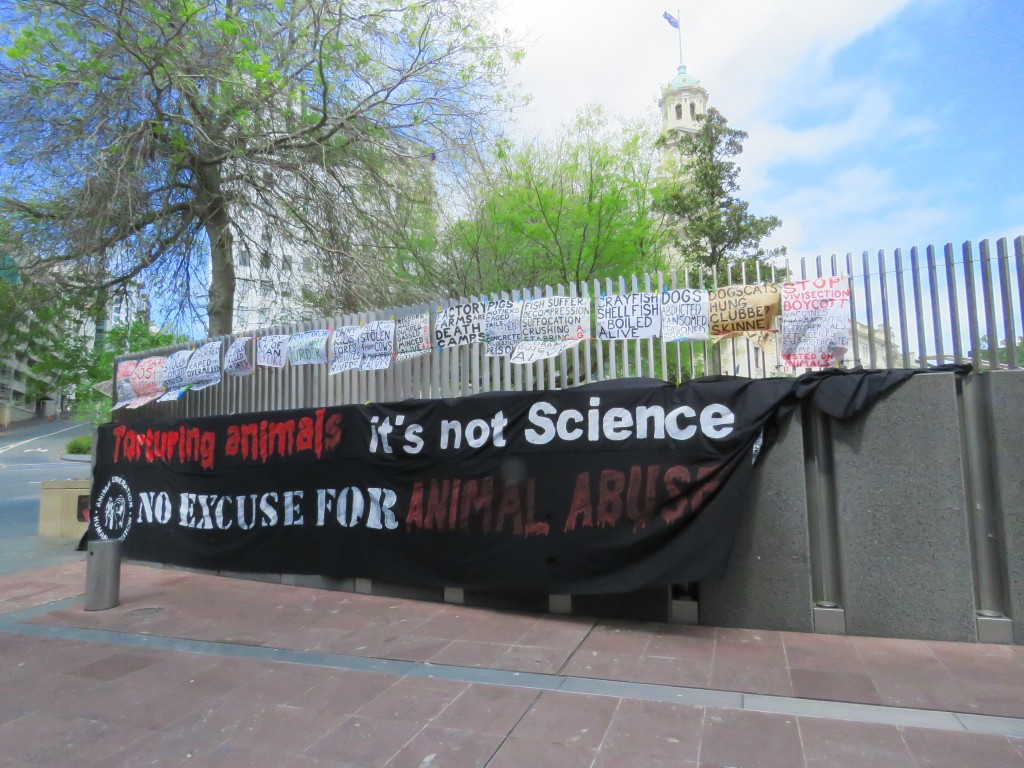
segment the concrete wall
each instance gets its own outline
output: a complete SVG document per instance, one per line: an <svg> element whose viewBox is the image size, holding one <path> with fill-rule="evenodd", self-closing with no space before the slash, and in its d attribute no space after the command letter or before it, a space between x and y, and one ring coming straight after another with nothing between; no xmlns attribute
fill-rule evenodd
<svg viewBox="0 0 1024 768"><path fill-rule="evenodd" d="M998 371L982 375L989 385L988 401L992 416L992 470L997 529L1001 534L1003 545L1003 585L1009 615L1013 622L1013 637L1016 644L1024 644L1024 472L1024 372L1012 371Z"/></svg>
<svg viewBox="0 0 1024 768"><path fill-rule="evenodd" d="M813 631L810 553L806 506L804 451L800 413L796 412L781 424L777 441L763 458L752 494L754 502L737 536L726 576L721 580L700 583L700 622L707 625L798 631Z"/></svg>

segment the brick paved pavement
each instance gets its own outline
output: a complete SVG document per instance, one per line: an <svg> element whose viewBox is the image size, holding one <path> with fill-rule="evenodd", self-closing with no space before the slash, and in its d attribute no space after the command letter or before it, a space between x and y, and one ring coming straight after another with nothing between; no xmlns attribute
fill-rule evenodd
<svg viewBox="0 0 1024 768"><path fill-rule="evenodd" d="M121 605L108 611L82 611L83 561L0 577L0 766L203 766L369 768L505 768L553 766L593 768L861 766L951 768L1024 766L1024 651L1022 647L843 637L614 621L508 612L263 583L127 563L122 570Z"/></svg>

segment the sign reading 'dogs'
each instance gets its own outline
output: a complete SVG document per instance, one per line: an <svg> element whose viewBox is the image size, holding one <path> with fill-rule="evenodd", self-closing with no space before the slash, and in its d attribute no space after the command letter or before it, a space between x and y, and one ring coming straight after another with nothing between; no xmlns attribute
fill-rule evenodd
<svg viewBox="0 0 1024 768"><path fill-rule="evenodd" d="M617 592L722 576L734 533L748 503L754 463L773 433L768 424L803 398L836 417L854 414L913 372L868 372L827 371L791 379L703 379L677 387L645 379L608 382L557 391L494 393L449 400L412 400L392 404L323 408L176 421L103 425L99 430L92 500L92 536L124 539L128 557L202 568L277 573L317 573L336 578L364 577L424 585L562 593Z"/></svg>

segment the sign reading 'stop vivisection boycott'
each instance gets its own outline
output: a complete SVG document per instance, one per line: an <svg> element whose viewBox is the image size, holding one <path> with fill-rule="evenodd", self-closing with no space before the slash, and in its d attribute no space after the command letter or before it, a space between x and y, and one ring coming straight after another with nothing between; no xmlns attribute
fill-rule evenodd
<svg viewBox="0 0 1024 768"><path fill-rule="evenodd" d="M97 538L123 538L129 557L210 569L375 578L416 584L562 593L615 592L722 576L734 533L747 506L758 454L770 443L774 419L804 396L836 417L856 412L911 372L828 372L791 379L704 379L676 387L651 380L614 381L559 391L485 394L454 400L413 400L392 404L324 408L167 422L112 424L99 428L90 533Z"/></svg>

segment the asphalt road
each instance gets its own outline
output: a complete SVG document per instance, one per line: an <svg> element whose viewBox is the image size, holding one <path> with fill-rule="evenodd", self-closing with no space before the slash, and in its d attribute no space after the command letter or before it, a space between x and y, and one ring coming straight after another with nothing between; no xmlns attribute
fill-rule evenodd
<svg viewBox="0 0 1024 768"><path fill-rule="evenodd" d="M90 434L91 426L60 419L54 422L34 422L0 431L0 575L54 564L83 556L73 550L76 542L41 539L37 536L41 481L45 480L88 479L92 468L89 462L64 460L66 442L73 437Z"/></svg>

